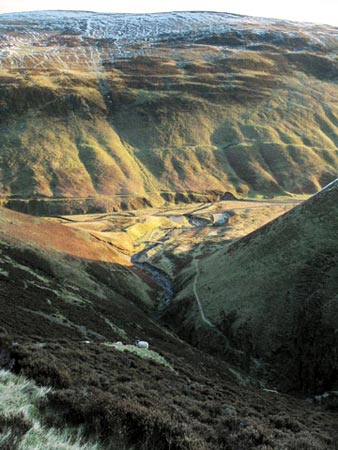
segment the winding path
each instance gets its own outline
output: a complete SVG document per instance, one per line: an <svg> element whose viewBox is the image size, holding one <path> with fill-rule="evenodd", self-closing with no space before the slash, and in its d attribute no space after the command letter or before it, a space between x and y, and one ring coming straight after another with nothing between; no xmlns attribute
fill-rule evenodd
<svg viewBox="0 0 338 450"><path fill-rule="evenodd" d="M214 330L217 335L224 337L223 332L222 334L219 330L206 316L203 309L202 303L199 296L197 288L198 279L200 274L200 270L198 262L198 259L196 259L196 254L194 258L194 263L196 268L196 272L193 284L193 290L200 314L202 322Z"/></svg>
<svg viewBox="0 0 338 450"><path fill-rule="evenodd" d="M148 257L148 252L154 248L165 243L169 238L174 229L166 234L163 238L150 245L141 251L132 256L131 261L134 265L151 275L156 284L162 288L163 292L162 301L166 307L170 304L174 297L174 292L173 281L167 273L143 259ZM196 269L196 273L193 284L193 290L200 314L203 323L214 330L216 334L223 335L218 329L206 316L203 309L202 303L199 296L197 288L197 284L200 273L198 262L195 254L194 261ZM186 217L193 228L204 228L208 225L209 221L205 219L195 216L192 213L183 215ZM183 232L191 230L191 228L183 230Z"/></svg>
<svg viewBox="0 0 338 450"><path fill-rule="evenodd" d="M193 290L196 300L200 313L202 321L209 326L213 328L217 329L210 321L205 315L200 298L199 297L197 289L197 284L198 278L200 274L200 270L199 268L198 261L195 257L194 261L196 269L196 274L194 280L193 286Z"/></svg>

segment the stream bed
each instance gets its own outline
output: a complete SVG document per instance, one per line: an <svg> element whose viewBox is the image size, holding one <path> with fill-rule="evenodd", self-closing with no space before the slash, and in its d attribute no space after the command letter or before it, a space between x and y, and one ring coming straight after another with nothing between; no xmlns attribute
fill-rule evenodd
<svg viewBox="0 0 338 450"><path fill-rule="evenodd" d="M170 304L174 297L174 291L173 280L165 271L144 260L148 258L148 252L159 245L163 245L176 230L174 229L170 231L159 241L148 246L140 252L136 253L131 257L131 261L135 266L148 273L154 281L163 291L161 302L165 307ZM190 231L195 228L204 228L210 224L209 220L190 214L183 214L188 220L191 226L191 228L180 229L180 231Z"/></svg>
<svg viewBox="0 0 338 450"><path fill-rule="evenodd" d="M148 251L165 242L169 237L165 236L160 243L153 244L147 247L141 251L135 254L131 258L131 262L137 267L151 275L151 276L157 285L160 286L163 292L162 296L161 301L164 305L168 305L172 300L174 296L174 291L173 282L169 275L164 271L144 260L147 256Z"/></svg>

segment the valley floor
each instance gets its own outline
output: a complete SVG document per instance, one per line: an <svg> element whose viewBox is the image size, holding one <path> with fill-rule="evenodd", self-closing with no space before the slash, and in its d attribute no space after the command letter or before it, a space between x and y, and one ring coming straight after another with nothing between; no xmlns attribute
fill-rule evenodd
<svg viewBox="0 0 338 450"><path fill-rule="evenodd" d="M87 231L100 240L108 242L130 257L132 262L137 258L138 264L147 263L158 269L172 279L183 266L190 263L202 254L206 255L246 235L286 212L303 201L302 198L283 198L276 200L231 200L208 203L199 203L187 205L168 206L163 208L150 208L133 211L99 214L89 214L65 216L48 219L54 222L60 222L70 228Z"/></svg>
<svg viewBox="0 0 338 450"><path fill-rule="evenodd" d="M24 407L15 410L10 417L0 410L0 442L4 442L6 450L21 449L12 431L19 430L21 443L34 434L37 420L45 430L81 426L84 434L75 436L82 442L87 438L88 448L103 450L129 449L166 450L337 450L336 413L305 399L270 391L247 377L241 369L209 352L200 350L181 339L161 323L153 313L152 306L131 293L143 287L144 299L157 296L157 305L161 305L162 286L160 273L176 288L177 275L185 265L195 265L195 297L199 298L199 263L201 255L210 253L252 231L298 204L301 200L282 199L255 201L227 201L131 211L109 214L53 217L46 220L1 210L0 227L3 262L0 306L3 313L0 318L0 362L2 366L52 389L41 404L33 405L41 411L33 421ZM41 244L55 246L55 251L50 258L63 257L57 272L50 259L50 269L46 267L47 253L38 250ZM152 353L146 355L136 352L130 344L136 339L148 339ZM88 285L85 290L76 286L74 277L78 270ZM27 383L10 378L9 374L1 373L3 382ZM78 449L74 436L65 449ZM120 349L112 343L120 339L124 344ZM12 244L7 236L9 232L16 233ZM61 450L44 444L43 450ZM60 295L66 285L68 296ZM33 272L39 275L39 279L32 279ZM201 306L200 314L208 322ZM8 252L12 259L3 259ZM144 263L152 267L147 272ZM208 340L215 334L210 330ZM149 286L149 273L153 279Z"/></svg>

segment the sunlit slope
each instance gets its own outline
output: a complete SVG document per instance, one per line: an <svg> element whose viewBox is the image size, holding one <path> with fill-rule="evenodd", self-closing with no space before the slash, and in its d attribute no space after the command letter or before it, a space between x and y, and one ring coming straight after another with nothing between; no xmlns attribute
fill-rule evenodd
<svg viewBox="0 0 338 450"><path fill-rule="evenodd" d="M338 181L306 202L235 243L203 259L197 259L180 274L177 298L172 306L172 317L177 313L183 321L174 320L178 329L198 342L201 328L209 328L203 319L197 303L196 294L200 300L205 317L227 337L230 347L243 351L247 355L258 358L278 370L272 375L285 387L301 387L305 389L328 389L334 386L337 367L336 353L338 344L336 331L338 320L337 310L338 266ZM220 347L219 351L227 350Z"/></svg>
<svg viewBox="0 0 338 450"><path fill-rule="evenodd" d="M146 450L199 450L240 449L258 449L275 448L289 450L301 448L327 450L336 448L336 415L302 399L268 392L255 383L252 387L245 373L235 366L191 346L177 337L145 311L147 305L152 306L147 278L127 265L127 256L111 242L101 240L99 230L92 234L79 229L68 228L61 224L0 209L0 441L4 449L99 449L104 450L142 448ZM138 348L131 344L137 339L145 339L150 345L150 350ZM122 341L124 345L117 345L115 341Z"/></svg>
<svg viewBox="0 0 338 450"><path fill-rule="evenodd" d="M122 238L118 246L100 239L96 235L80 230L73 230L58 223L51 223L44 219L39 219L0 208L0 279L0 300L3 317L1 324L10 333L18 333L18 321L20 321L20 333L38 335L42 333L51 337L61 332L75 339L108 336L112 333L117 337L123 332L118 325L124 315L125 308L129 308L131 316L144 316L143 310L154 307L153 285L145 275L141 274L131 266L128 248L124 249Z"/></svg>
<svg viewBox="0 0 338 450"><path fill-rule="evenodd" d="M83 197L121 193L143 194L162 190L199 191L214 189L246 195L314 192L336 177L338 162L337 144L338 140L338 71L336 30L332 28L237 17L222 14L190 13L174 15L129 16L124 22L120 16L73 13L58 15L1 15L0 28L3 35L0 76L1 114L0 168L2 193L21 197L40 196L60 196Z"/></svg>

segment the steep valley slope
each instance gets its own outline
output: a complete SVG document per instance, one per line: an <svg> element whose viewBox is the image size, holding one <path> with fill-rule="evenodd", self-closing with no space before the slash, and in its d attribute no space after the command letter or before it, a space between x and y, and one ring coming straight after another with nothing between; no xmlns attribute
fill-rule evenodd
<svg viewBox="0 0 338 450"><path fill-rule="evenodd" d="M135 15L64 11L0 14L0 206L0 228L0 450L270 450L337 450L338 388L338 296L338 84L338 28L217 13L196 12ZM50 387L34 406L40 422L27 413L33 410L26 404L15 405L12 380L22 384L25 395ZM65 448L61 441L48 445L43 430L52 428L56 434L67 428L74 431ZM160 270L170 283L170 301L164 305L161 286L151 274ZM137 339L148 341L149 351L133 345Z"/></svg>
<svg viewBox="0 0 338 450"><path fill-rule="evenodd" d="M177 294L167 313L167 318L180 335L201 347L206 346L249 370L268 373L268 379L283 389L319 393L336 389L338 368L336 354L337 350L338 230L338 179L310 199L269 223L230 245L224 244L221 249L209 255L199 254L178 274L176 282Z"/></svg>
<svg viewBox="0 0 338 450"><path fill-rule="evenodd" d="M235 364L195 349L152 318L151 310L156 303L155 287L147 277L128 265L128 258L118 249L85 231L10 211L2 208L0 212L0 304L0 390L1 394L0 423L0 440L3 450L56 449L135 450L174 450L335 450L337 441L337 412L328 410L310 400L290 396L265 389L264 384L250 377ZM16 404L20 383L17 378L17 388L9 383L17 373L37 382L40 386L53 387L44 400L36 401L35 408L39 411L40 425L31 417L26 398L33 395L37 388L26 382L23 389L25 402ZM73 426L73 437L68 437L68 447L61 446L61 432ZM146 339L150 344L150 350L142 350L130 345L136 339ZM51 446L45 431L48 426L58 438ZM81 433L85 436L80 446L74 446ZM9 401L12 413L8 414ZM118 339L123 345L114 344Z"/></svg>
<svg viewBox="0 0 338 450"><path fill-rule="evenodd" d="M47 214L37 203L27 210L27 202L39 198L52 198L50 210L72 212L72 200L75 205L87 198L93 199L88 211L95 211L95 203L100 205L102 211L112 206L107 200L119 195L146 197L154 204L161 204L160 192L203 192L214 190L242 196L313 193L334 179L337 173L338 112L337 107L338 93L337 28L213 13L177 13L142 15L115 15L78 12L32 12L0 15L0 106L1 110L0 177L2 198L26 199L26 203L16 204L18 210ZM70 198L70 204L56 207L59 198Z"/></svg>

